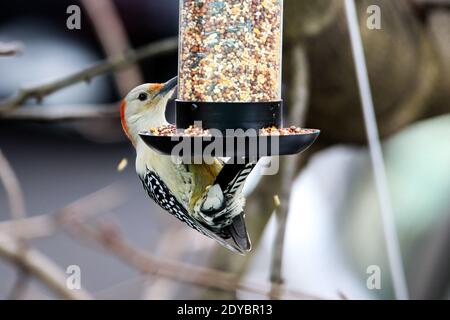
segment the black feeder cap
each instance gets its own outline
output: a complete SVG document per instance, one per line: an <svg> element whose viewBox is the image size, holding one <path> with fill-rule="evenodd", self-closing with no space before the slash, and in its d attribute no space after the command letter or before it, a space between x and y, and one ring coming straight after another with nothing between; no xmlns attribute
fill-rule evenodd
<svg viewBox="0 0 450 320"><path fill-rule="evenodd" d="M311 146L320 134L320 130L306 130L306 133L278 136L269 136L259 135L259 130L265 128L273 126L281 128L283 124L282 117L282 101L258 103L220 103L176 101L176 123L177 129L185 129L194 124L201 124L202 129L215 129L220 131L221 135L201 136L163 136L155 135L150 132L143 132L139 135L149 147L165 155L172 155L174 150L178 150L181 142L183 144L182 153L174 152L185 159L192 159L204 155L204 151L208 150L208 154L217 157L244 158L251 162L266 156L275 156L299 154ZM230 135L230 131L241 129L240 133ZM210 154L211 150L215 151Z"/></svg>
<svg viewBox="0 0 450 320"><path fill-rule="evenodd" d="M176 101L176 124L177 128L187 128L197 122L201 121L202 129L217 129L225 133L227 129L244 129L242 130L254 129L258 130L264 128L275 126L279 128L282 127L282 102L242 103L226 103L192 102Z"/></svg>

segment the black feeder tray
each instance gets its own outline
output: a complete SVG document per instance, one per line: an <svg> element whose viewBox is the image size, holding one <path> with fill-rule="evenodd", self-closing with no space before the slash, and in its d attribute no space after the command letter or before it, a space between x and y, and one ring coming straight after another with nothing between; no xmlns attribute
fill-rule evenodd
<svg viewBox="0 0 450 320"><path fill-rule="evenodd" d="M195 124L204 129L210 129L212 135L206 136L189 136L185 135L165 136L156 135L149 132L143 132L139 135L149 147L165 155L176 155L182 157L183 161L191 161L205 155L210 155L216 157L227 157L237 159L244 159L248 161L255 161L266 156L277 156L298 154L304 151L312 145L320 134L319 130L304 129L306 133L277 136L271 135L267 136L258 134L260 129L274 126L278 128L282 128L282 102L246 103L222 103L200 102L187 102L176 100L176 129L184 129Z"/></svg>

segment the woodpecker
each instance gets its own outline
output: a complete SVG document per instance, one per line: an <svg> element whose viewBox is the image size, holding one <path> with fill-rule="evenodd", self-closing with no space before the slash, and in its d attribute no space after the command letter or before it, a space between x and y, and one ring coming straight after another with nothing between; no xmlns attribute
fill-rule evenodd
<svg viewBox="0 0 450 320"><path fill-rule="evenodd" d="M239 165L226 163L220 159L214 159L213 164L184 164L178 161L173 161L172 157L160 154L148 147L139 137L139 133L168 124L165 116L166 106L176 90L177 84L177 76L165 83L159 84L144 84L135 88L125 97L120 108L122 128L136 150L136 171L147 194L162 208L197 231L215 240L229 250L242 254L251 250L251 243L246 228L243 209L245 204L245 199L242 193L244 183L254 167L256 163L251 163Z"/></svg>

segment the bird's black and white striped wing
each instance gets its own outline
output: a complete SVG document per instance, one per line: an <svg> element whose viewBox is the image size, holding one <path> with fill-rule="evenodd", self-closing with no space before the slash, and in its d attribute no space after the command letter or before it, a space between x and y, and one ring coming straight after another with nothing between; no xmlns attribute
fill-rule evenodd
<svg viewBox="0 0 450 320"><path fill-rule="evenodd" d="M231 244L198 222L198 221L191 217L186 209L176 198L170 191L169 189L156 173L149 170L147 170L146 174L140 178L144 188L150 197L162 208L192 228L201 233L215 240L228 249L236 253L243 254L242 250L233 244Z"/></svg>
<svg viewBox="0 0 450 320"><path fill-rule="evenodd" d="M228 197L233 197L241 192L246 180L255 167L257 162L250 162L252 163L240 164L225 164L222 170L216 180L216 183L220 185L224 193Z"/></svg>

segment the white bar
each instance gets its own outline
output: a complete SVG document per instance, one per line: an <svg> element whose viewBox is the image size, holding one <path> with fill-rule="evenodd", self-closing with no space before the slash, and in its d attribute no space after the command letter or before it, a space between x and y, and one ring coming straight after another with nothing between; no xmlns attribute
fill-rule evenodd
<svg viewBox="0 0 450 320"><path fill-rule="evenodd" d="M357 12L354 0L345 0L345 5L348 25L350 33L353 53L357 75L364 117L375 181L382 218L384 234L389 262L395 293L397 299L408 299L408 290L402 260L401 253L389 191L386 173L375 113L375 111L363 47L362 39L359 27Z"/></svg>

